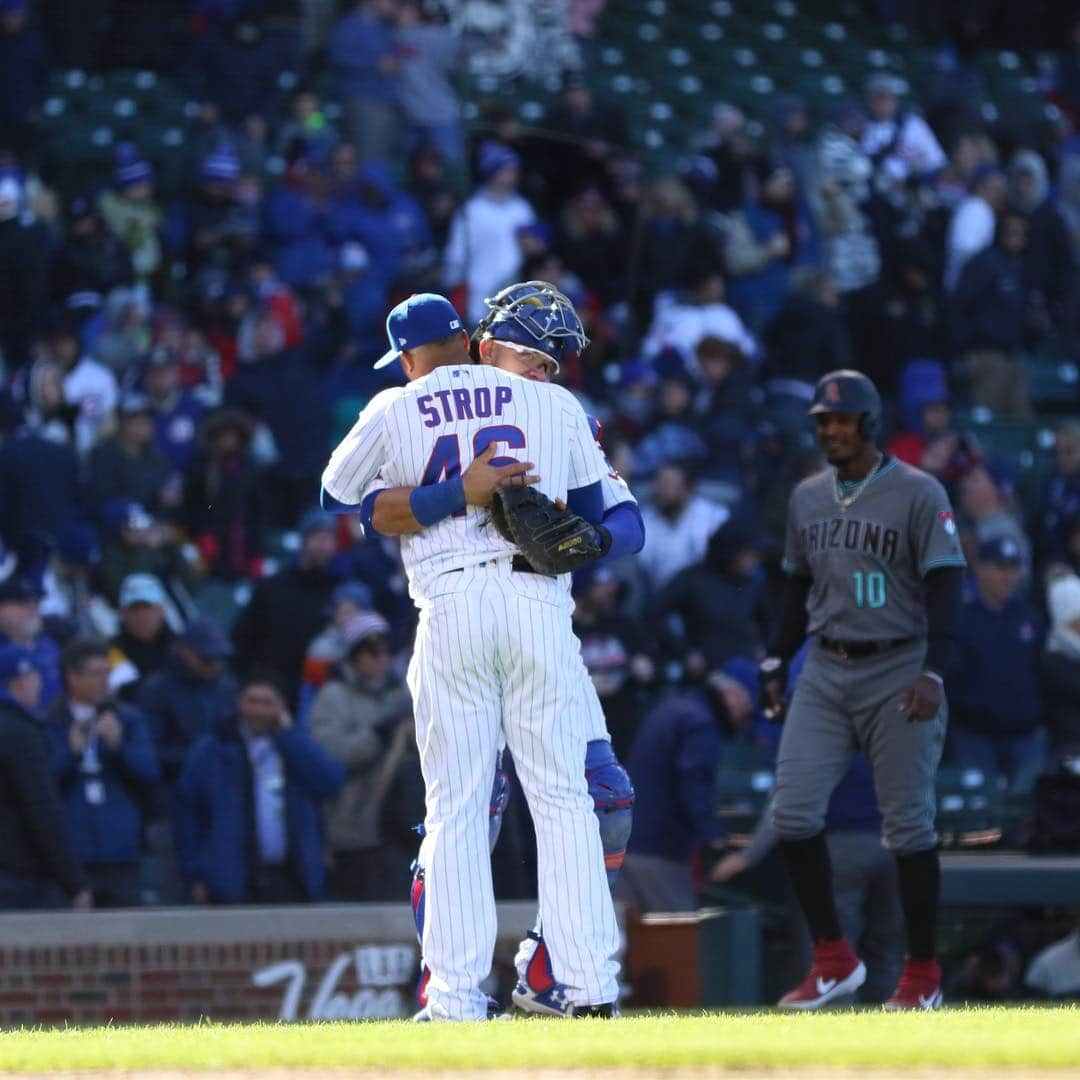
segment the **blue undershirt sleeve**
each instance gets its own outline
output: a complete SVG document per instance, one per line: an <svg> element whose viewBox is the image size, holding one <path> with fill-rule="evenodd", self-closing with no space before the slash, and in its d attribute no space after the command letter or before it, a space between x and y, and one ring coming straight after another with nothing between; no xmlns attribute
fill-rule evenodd
<svg viewBox="0 0 1080 1080"><path fill-rule="evenodd" d="M602 524L611 535L611 546L603 558L614 559L639 552L643 548L645 537L644 523L638 505L629 501L619 504L607 511L603 518Z"/></svg>
<svg viewBox="0 0 1080 1080"><path fill-rule="evenodd" d="M604 517L603 494L601 482L597 481L584 487L572 489L568 493L566 502L569 509L580 516L593 525L598 525L602 523Z"/></svg>
<svg viewBox="0 0 1080 1080"><path fill-rule="evenodd" d="M325 510L332 513L341 515L354 513L361 509L362 504L349 504L339 501L328 492L325 487L321 487L320 492L320 506Z"/></svg>

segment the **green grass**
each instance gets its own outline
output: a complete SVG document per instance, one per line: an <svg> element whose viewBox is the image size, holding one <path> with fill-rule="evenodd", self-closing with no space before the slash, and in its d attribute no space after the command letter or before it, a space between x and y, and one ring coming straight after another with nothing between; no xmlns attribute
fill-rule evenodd
<svg viewBox="0 0 1080 1080"><path fill-rule="evenodd" d="M594 1074L601 1068L743 1067L788 1067L823 1063L862 1069L904 1066L1065 1068L1080 1066L1080 1007L1061 1008L1011 1008L947 1009L939 1013L827 1012L815 1014L746 1013L638 1015L611 1022L596 1020L563 1021L532 1019L503 1023L452 1025L415 1025L405 1022L228 1025L216 1024L13 1031L0 1036L0 1071L49 1074L79 1069L328 1067L421 1068L430 1073L456 1069L577 1069Z"/></svg>

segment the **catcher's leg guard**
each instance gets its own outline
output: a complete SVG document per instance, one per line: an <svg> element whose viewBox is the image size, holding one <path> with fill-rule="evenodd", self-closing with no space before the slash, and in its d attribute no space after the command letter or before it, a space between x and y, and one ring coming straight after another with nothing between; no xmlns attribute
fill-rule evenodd
<svg viewBox="0 0 1080 1080"><path fill-rule="evenodd" d="M613 888L624 861L632 824L632 811L635 795L630 777L615 755L608 740L594 740L587 743L585 772L599 824L609 885Z"/></svg>

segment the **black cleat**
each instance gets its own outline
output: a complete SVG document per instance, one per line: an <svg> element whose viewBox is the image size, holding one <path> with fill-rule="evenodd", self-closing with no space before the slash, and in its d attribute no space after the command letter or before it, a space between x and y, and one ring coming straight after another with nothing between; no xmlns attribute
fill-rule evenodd
<svg viewBox="0 0 1080 1080"><path fill-rule="evenodd" d="M617 1007L614 1003L605 1003L607 1004L589 1005L578 1005L573 1007L572 1018L591 1017L609 1019L619 1017L619 1011Z"/></svg>

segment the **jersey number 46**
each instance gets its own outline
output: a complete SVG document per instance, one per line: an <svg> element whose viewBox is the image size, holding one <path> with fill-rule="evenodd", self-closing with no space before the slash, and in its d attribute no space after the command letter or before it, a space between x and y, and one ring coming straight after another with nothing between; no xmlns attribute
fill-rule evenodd
<svg viewBox="0 0 1080 1080"><path fill-rule="evenodd" d="M461 473L462 468L460 440L458 434L445 434L436 440L421 480L421 486L438 483L445 479L453 479ZM478 430L473 436L473 458L480 456L492 443L506 443L509 450L524 450L526 446L525 434L518 427L511 425L492 425ZM514 464L515 458L496 455L489 464L496 467ZM465 517L465 511L454 513L454 517Z"/></svg>

